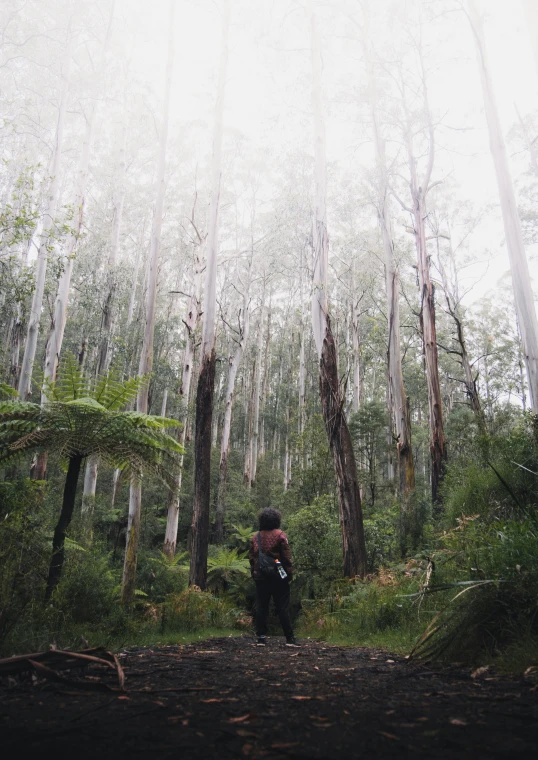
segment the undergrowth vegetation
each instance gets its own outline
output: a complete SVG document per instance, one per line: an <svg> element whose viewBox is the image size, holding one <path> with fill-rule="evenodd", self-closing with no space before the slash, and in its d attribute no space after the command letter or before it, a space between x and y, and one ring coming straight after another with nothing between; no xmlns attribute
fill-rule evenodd
<svg viewBox="0 0 538 760"><path fill-rule="evenodd" d="M136 602L129 609L119 604L128 489L120 490L117 504L112 508L101 495L96 498L90 527L80 511L74 518L67 539L65 570L51 603L43 603L52 534L57 514L63 475L61 461L51 458L48 484L17 477L0 483L0 606L0 645L3 655L55 646L79 648L87 643L111 646L179 640L203 635L253 631L254 591L246 555L259 509L271 504L279 506L291 545L296 572L292 590L292 611L299 634L345 644L380 646L416 657L519 668L536 662L538 649L538 456L531 419L522 417L517 424L486 441L476 438L472 453L466 448L448 466L443 487L443 507L432 509L419 482L412 503L418 530L402 554L399 505L393 490L371 489L376 501L364 498L364 519L368 556L368 574L365 579L343 579L337 502L329 487L313 486L314 472L297 468L292 486L284 493L268 458L260 461L259 486L247 490L233 470L228 486L225 543L209 548L207 592L188 586L188 511L183 509L179 530L180 544L174 558L160 551L165 521L161 486L150 481L146 484L147 502L142 519L142 546L138 560ZM188 503L191 481L186 470L184 498ZM272 619L272 632L279 634L278 622ZM111 474L104 470L105 485Z"/></svg>

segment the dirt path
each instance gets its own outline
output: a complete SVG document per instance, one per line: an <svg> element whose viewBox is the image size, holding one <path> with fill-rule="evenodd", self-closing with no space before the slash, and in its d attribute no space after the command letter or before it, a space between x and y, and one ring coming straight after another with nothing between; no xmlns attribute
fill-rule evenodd
<svg viewBox="0 0 538 760"><path fill-rule="evenodd" d="M70 686L38 680L33 686L29 677L24 681L0 686L0 744L5 760L31 755L81 758L167 757L184 760L192 758L267 758L402 758L406 757L459 758L536 757L538 738L538 689L521 680L486 674L481 678L471 679L469 669L420 666L378 650L341 648L307 641L301 649L285 648L282 639L273 638L266 649L256 648L252 637L214 639L199 644L151 649L126 650L120 657L126 673L125 693L77 691ZM88 670L86 675L102 676L102 669Z"/></svg>

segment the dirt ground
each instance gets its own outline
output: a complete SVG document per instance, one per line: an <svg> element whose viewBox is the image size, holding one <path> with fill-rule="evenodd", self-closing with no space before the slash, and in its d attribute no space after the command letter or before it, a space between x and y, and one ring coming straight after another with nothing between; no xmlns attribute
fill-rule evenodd
<svg viewBox="0 0 538 760"><path fill-rule="evenodd" d="M92 692L28 675L9 680L4 677L0 690L0 746L3 760L30 756L83 759L158 757L186 760L193 758L291 758L431 758L534 758L538 756L538 689L522 679L497 675L490 671L472 679L470 668L419 665L374 649L336 647L306 640L301 649L285 648L283 638L270 638L267 648L257 648L252 637L212 639L198 644L125 650L119 657L125 671L125 691ZM66 674L72 682L82 678L104 681L113 689L118 689L113 672L91 664L84 674L76 670Z"/></svg>

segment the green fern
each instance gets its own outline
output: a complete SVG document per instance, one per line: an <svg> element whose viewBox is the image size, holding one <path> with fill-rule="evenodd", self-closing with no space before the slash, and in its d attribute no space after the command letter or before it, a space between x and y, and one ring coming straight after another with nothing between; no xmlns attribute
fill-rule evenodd
<svg viewBox="0 0 538 760"><path fill-rule="evenodd" d="M113 376L110 382L105 378L92 387L92 383L85 378L73 359L65 359L56 382L46 384L45 396L48 400L43 404L15 401L0 401L0 462L6 462L34 451L52 451L68 461L60 521L55 532L46 599L50 598L62 572L66 542L66 530L71 520L82 460L91 455L97 455L110 466L125 469L131 477L140 478L145 472L157 476L173 490L176 486L176 474L183 448L165 429L178 425L174 420L133 412L118 411L140 388L140 381L127 381L123 383Z"/></svg>
<svg viewBox="0 0 538 760"><path fill-rule="evenodd" d="M0 383L0 398L12 398L17 396L17 391L10 386L4 383Z"/></svg>

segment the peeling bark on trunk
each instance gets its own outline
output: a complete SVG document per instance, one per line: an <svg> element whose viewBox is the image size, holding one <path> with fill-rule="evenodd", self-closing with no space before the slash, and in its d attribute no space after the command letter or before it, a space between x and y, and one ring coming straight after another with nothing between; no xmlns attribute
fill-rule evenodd
<svg viewBox="0 0 538 760"><path fill-rule="evenodd" d="M340 396L336 350L330 324L326 292L328 269L328 237L326 219L326 190L327 184L325 134L323 115L321 87L321 46L317 21L310 2L312 77L312 103L314 115L314 132L316 192L313 227L314 268L312 302L312 316L314 337L318 351L320 376L320 394L324 421L333 458L338 495L345 577L363 576L366 571L366 554L361 505L356 466L352 443L343 408L344 400Z"/></svg>
<svg viewBox="0 0 538 760"><path fill-rule="evenodd" d="M230 19L230 0L224 0L221 50L214 126L212 168L212 189L208 223L207 263L206 270L203 317L201 364L196 403L196 421L194 463L194 497L190 547L190 567L189 584L205 589L207 581L207 556L209 536L211 431L216 357L215 348L216 277L217 273L218 235L222 155L223 111L228 55L228 39Z"/></svg>
<svg viewBox="0 0 538 760"><path fill-rule="evenodd" d="M427 217L426 196L429 191L435 153L435 139L433 123L431 117L424 69L422 68L424 111L427 118L427 124L429 145L427 165L423 176L419 178L417 170L417 160L414 154L412 124L407 104L405 83L402 81L403 104L406 121L404 129L404 139L407 151L409 170L412 207L403 206L412 216L416 250L421 309L420 314L420 324L423 341L425 368L428 392L429 418L429 440L431 463L431 481L432 499L435 504L439 501L439 489L444 475L447 455L444 427L441 390L439 377L435 311L435 297L430 275L430 262L427 248L425 222ZM419 56L422 67L422 56L419 50Z"/></svg>
<svg viewBox="0 0 538 760"><path fill-rule="evenodd" d="M344 401L341 397L338 379L336 350L328 319L320 365L320 392L323 416L334 463L338 492L340 522L342 537L345 577L363 576L366 572L366 556L361 504L354 451L343 408Z"/></svg>
<svg viewBox="0 0 538 760"><path fill-rule="evenodd" d="M66 533L72 518L79 475L83 458L81 454L70 457L64 488L61 513L54 532L51 562L50 563L45 596L45 601L49 601L60 580L63 568L65 552L65 543Z"/></svg>

